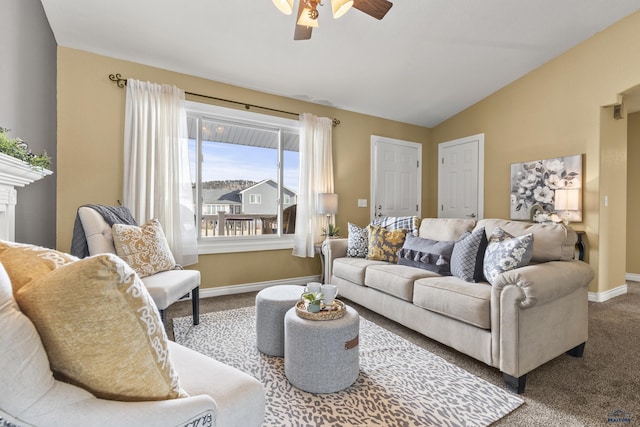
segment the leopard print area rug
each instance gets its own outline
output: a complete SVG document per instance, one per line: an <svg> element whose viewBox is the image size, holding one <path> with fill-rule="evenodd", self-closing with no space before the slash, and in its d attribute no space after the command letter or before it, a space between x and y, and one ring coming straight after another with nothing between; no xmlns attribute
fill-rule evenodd
<svg viewBox="0 0 640 427"><path fill-rule="evenodd" d="M521 398L481 379L365 319L360 318L360 373L355 383L343 391L327 394L312 394L296 388L287 381L284 371L284 359L261 354L256 348L255 307L202 314L199 325L193 326L191 316L173 319L174 333L176 342L252 375L264 384L267 400L264 426L368 426L487 426L519 407L524 402Z"/></svg>

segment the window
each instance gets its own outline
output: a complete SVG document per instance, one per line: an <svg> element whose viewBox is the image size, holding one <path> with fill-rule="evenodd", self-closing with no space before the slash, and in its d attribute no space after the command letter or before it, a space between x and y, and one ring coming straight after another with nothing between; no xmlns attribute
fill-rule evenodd
<svg viewBox="0 0 640 427"><path fill-rule="evenodd" d="M192 166L192 181L198 216L200 253L207 253L273 249L291 247L294 218L290 218L295 209L287 209L297 203L299 162L299 124L297 120L288 119L192 102L187 102L189 153Z"/></svg>

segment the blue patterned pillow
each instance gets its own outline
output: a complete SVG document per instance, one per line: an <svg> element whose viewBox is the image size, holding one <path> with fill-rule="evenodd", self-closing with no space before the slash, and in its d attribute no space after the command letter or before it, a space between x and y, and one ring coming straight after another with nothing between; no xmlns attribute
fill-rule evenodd
<svg viewBox="0 0 640 427"><path fill-rule="evenodd" d="M514 237L505 231L498 227L491 236L486 251L484 261L484 274L488 282L493 284L495 280L501 273L527 265L531 261L533 254L533 232L522 236Z"/></svg>
<svg viewBox="0 0 640 427"><path fill-rule="evenodd" d="M368 251L368 231L367 227L361 228L354 224L348 222L348 231L347 252L347 256L349 257L366 258Z"/></svg>
<svg viewBox="0 0 640 427"><path fill-rule="evenodd" d="M482 227L471 232L465 232L455 243L451 257L451 273L455 276L460 278L468 282L480 282L484 280L483 269L483 263L486 249L488 242L485 232L485 228Z"/></svg>
<svg viewBox="0 0 640 427"><path fill-rule="evenodd" d="M419 223L420 219L416 216L406 216L404 217L377 217L372 220L370 225L379 226L385 228L390 231L400 229L408 230L413 236L418 236L419 228Z"/></svg>

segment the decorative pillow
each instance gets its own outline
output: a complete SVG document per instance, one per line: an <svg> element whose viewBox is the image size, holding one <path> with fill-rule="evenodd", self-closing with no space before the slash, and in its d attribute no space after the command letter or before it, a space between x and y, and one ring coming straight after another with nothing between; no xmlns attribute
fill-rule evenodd
<svg viewBox="0 0 640 427"><path fill-rule="evenodd" d="M368 248L368 231L367 227L361 228L354 224L348 222L348 230L347 253L346 253L348 257L353 257L364 258L367 256Z"/></svg>
<svg viewBox="0 0 640 427"><path fill-rule="evenodd" d="M407 235L403 246L399 253L398 264L410 266L425 269L439 274L445 276L451 275L450 266L451 258L454 247L454 241L439 241L417 237L409 234Z"/></svg>
<svg viewBox="0 0 640 427"><path fill-rule="evenodd" d="M166 240L165 236L160 223L157 219L152 219L142 226L138 226L122 224L114 224L112 228L112 234L117 255L126 261L142 278L163 271L174 269L177 265Z"/></svg>
<svg viewBox="0 0 640 427"><path fill-rule="evenodd" d="M78 260L78 258L65 253L43 247L0 240L0 259L10 279L14 292L30 282L64 265Z"/></svg>
<svg viewBox="0 0 640 427"><path fill-rule="evenodd" d="M162 400L187 396L179 385L179 380L169 356L166 334L157 309L141 280L124 261L112 254L103 254L80 260L57 269L23 286L16 294L16 299L20 307L36 326L45 348L53 371L58 378L86 389L98 397L111 400L134 401Z"/></svg>
<svg viewBox="0 0 640 427"><path fill-rule="evenodd" d="M488 242L485 232L485 228L481 227L471 232L464 233L455 243L451 258L451 273L455 276L460 278L468 282L480 282L484 280L483 267L485 252Z"/></svg>
<svg viewBox="0 0 640 427"><path fill-rule="evenodd" d="M397 263L398 258L397 254L402 247L404 243L407 230L402 229L392 230L388 230L380 226L370 225L369 227L368 240L368 251L367 258L371 260L376 260L385 261L393 263Z"/></svg>
<svg viewBox="0 0 640 427"><path fill-rule="evenodd" d="M385 228L390 231L393 230L402 229L409 230L410 234L417 236L419 235L419 225L420 219L416 216L407 216L403 217L378 217L372 220L371 225L376 225Z"/></svg>
<svg viewBox="0 0 640 427"><path fill-rule="evenodd" d="M484 274L488 282L493 284L497 276L504 272L527 265L531 261L533 254L533 234L531 233L522 236L514 237L500 228L496 228L489 240L484 259Z"/></svg>

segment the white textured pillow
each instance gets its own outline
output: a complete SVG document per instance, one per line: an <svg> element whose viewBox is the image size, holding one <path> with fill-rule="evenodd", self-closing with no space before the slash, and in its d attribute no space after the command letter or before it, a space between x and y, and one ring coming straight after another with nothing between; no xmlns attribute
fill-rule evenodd
<svg viewBox="0 0 640 427"><path fill-rule="evenodd" d="M132 225L118 224L114 224L112 228L112 234L117 255L126 261L142 278L163 271L174 269L176 267L176 263L168 244L160 223L157 219L152 219L141 227Z"/></svg>

